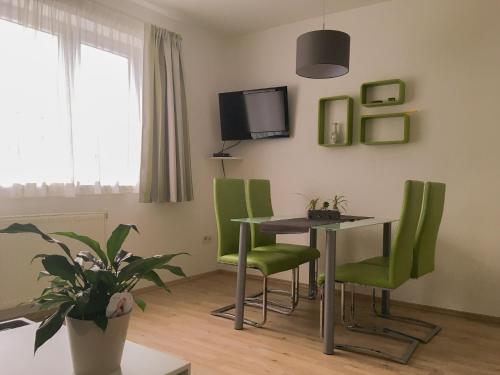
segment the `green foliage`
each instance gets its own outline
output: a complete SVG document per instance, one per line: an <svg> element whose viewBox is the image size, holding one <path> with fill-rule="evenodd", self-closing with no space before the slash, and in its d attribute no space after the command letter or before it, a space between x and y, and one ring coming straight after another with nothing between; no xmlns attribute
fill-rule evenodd
<svg viewBox="0 0 500 375"><path fill-rule="evenodd" d="M326 200L322 202L320 207L318 208L319 203L322 199L318 197L312 199L301 193L295 193L307 199L308 203L307 209L310 210L319 210L317 209L326 210L330 209L335 210L342 211L346 212L348 202L345 196L340 194L336 194L332 200Z"/></svg>
<svg viewBox="0 0 500 375"><path fill-rule="evenodd" d="M343 195L338 194L334 196L335 197L331 200L332 204L332 209L346 212L346 209L348 202L345 196Z"/></svg>
<svg viewBox="0 0 500 375"><path fill-rule="evenodd" d="M106 308L112 295L119 292L130 292L140 280L148 280L167 291L169 290L160 276L156 271L165 270L177 276L186 276L180 267L168 264L174 257L188 253L180 253L161 255L145 258L136 255L121 249L131 229L139 233L135 225L120 224L112 233L107 242L106 251L102 250L101 245L96 241L88 237L72 232L56 232L51 234L74 239L86 245L92 251L81 251L73 257L69 248L62 242L41 231L34 224L20 224L16 223L4 229L0 229L0 233L10 234L29 233L36 234L46 241L58 245L63 251L65 255L38 254L31 260L40 259L44 269L38 275L38 279L50 277L49 286L42 291L41 295L33 300L40 310L45 310L57 308L55 312L41 323L37 330L34 349L35 351L55 334L59 330L67 316L77 319L92 321L104 331L107 326ZM135 302L143 312L146 306L145 302L138 298L134 298Z"/></svg>

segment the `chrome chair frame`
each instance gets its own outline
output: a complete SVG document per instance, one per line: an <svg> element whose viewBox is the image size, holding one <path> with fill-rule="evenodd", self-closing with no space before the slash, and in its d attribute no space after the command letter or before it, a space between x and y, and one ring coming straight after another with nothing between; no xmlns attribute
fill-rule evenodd
<svg viewBox="0 0 500 375"><path fill-rule="evenodd" d="M258 307L262 309L262 318L260 322L245 318L244 323L258 328L263 327L267 320L267 310L286 315L290 315L295 309L299 300L299 269L298 267L292 270L292 274L291 293L284 290L276 289L270 289L267 287L268 283L268 277L263 275L263 280L262 291L245 298L244 304L245 306ZM230 304L211 311L211 315L233 320L235 319L235 314L228 312L235 308L235 304ZM275 294L289 296L291 299L291 305L287 306L281 303L274 301L268 299L268 294Z"/></svg>
<svg viewBox="0 0 500 375"><path fill-rule="evenodd" d="M372 293L372 311L374 315L380 318L395 321L411 324L430 329L430 331L423 337L413 335L403 332L391 329L386 328L386 330L417 340L423 343L428 343L435 336L440 332L442 328L435 324L421 320L415 319L415 318L399 316L390 314L386 314L378 311L376 305L376 290L377 289L373 288Z"/></svg>
<svg viewBox="0 0 500 375"><path fill-rule="evenodd" d="M345 283L341 283L341 321L344 326L351 331L368 334L381 336L403 342L408 344L406 351L400 357L374 348L345 344L336 344L335 348L342 350L371 356L388 360L402 364L407 364L415 351L419 345L419 341L415 339L386 328L373 326L369 327L362 326L357 323L355 313L355 284L351 283L352 288L351 293L350 316L349 323L346 319L345 314ZM320 336L324 337L324 309L323 302L324 284L320 289Z"/></svg>

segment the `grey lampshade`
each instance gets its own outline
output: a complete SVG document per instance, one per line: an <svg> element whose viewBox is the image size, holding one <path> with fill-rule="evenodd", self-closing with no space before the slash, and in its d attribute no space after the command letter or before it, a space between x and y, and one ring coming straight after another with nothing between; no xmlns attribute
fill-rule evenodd
<svg viewBox="0 0 500 375"><path fill-rule="evenodd" d="M350 36L344 32L333 30L317 30L300 35L297 40L296 61L296 73L303 77L320 79L337 77L348 73L349 69L350 45Z"/></svg>

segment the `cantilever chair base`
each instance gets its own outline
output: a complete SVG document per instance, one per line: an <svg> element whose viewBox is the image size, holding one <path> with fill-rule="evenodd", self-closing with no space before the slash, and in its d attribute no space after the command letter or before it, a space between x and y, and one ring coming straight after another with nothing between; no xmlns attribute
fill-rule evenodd
<svg viewBox="0 0 500 375"><path fill-rule="evenodd" d="M262 291L249 296L245 298L244 303L245 306L258 307L262 309L262 321L258 322L248 319L244 319L244 323L256 327L262 327L265 323L267 319L267 310L285 315L289 315L294 312L299 300L299 269L297 268L292 270L292 288L291 293L284 290L276 289L271 289L267 287L267 277L263 277L263 287ZM211 311L211 315L220 317L231 320L235 320L235 314L228 312L236 307L234 303L233 303ZM291 299L291 305L289 306L283 304L272 300L268 300L267 295L269 294L275 294L289 296Z"/></svg>
<svg viewBox="0 0 500 375"><path fill-rule="evenodd" d="M402 364L408 363L419 344L418 340L395 331L390 330L386 328L372 327L364 327L356 323L355 316L355 301L354 284L352 284L350 316L350 324L345 320L345 283L341 283L341 320L343 325L350 331L373 335L376 335L403 342L408 344L404 353L400 356L394 355L374 348L345 344L337 344L335 347L340 350L353 352L360 354L367 355ZM323 338L323 321L324 317L323 304L323 290L324 286L321 286L320 291L321 300L320 313L320 334Z"/></svg>
<svg viewBox="0 0 500 375"><path fill-rule="evenodd" d="M392 332L396 334L405 336L409 338L417 340L423 343L427 343L431 341L433 337L437 335L441 331L441 327L435 324L428 322L409 317L398 316L390 314L384 314L378 311L376 307L376 302L375 289L374 287L372 294L372 310L375 316L384 319L406 323L411 324L430 329L430 331L424 336L417 336L413 335L403 332L387 328L384 330Z"/></svg>

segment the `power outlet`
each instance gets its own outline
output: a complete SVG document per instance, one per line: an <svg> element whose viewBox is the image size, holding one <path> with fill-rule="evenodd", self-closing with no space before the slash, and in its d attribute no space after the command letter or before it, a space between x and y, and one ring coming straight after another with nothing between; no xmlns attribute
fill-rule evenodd
<svg viewBox="0 0 500 375"><path fill-rule="evenodd" d="M208 244L211 243L212 239L212 236L210 235L204 235L202 239L202 243L204 244Z"/></svg>

